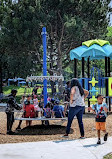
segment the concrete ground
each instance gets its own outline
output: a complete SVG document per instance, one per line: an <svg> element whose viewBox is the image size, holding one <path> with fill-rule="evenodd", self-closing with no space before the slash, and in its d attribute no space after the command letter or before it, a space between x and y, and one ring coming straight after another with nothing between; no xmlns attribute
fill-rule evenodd
<svg viewBox="0 0 112 159"><path fill-rule="evenodd" d="M48 141L34 142L26 143L0 144L0 159L13 159L11 158L18 159L103 159L103 156L111 152L112 152L112 137L109 137L107 142L104 142L102 138L102 143L101 145L97 145L96 142L97 142L97 138L92 138L73 140L65 140L67 139L62 140L60 136L60 141Z"/></svg>

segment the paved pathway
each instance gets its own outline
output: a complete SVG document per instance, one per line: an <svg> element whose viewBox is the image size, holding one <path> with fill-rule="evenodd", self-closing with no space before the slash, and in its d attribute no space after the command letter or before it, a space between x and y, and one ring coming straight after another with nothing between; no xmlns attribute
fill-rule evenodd
<svg viewBox="0 0 112 159"><path fill-rule="evenodd" d="M11 158L18 159L103 159L103 156L110 152L112 152L112 137L109 137L107 142L104 142L102 138L102 144L100 145L96 145L97 139L95 138L89 138L81 140L68 140L52 141L48 141L24 143L4 144L0 144L0 159L13 159Z"/></svg>

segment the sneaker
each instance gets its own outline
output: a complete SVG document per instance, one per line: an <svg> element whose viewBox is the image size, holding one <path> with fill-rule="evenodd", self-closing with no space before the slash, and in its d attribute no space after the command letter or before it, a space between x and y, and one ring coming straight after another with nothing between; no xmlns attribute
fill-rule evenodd
<svg viewBox="0 0 112 159"><path fill-rule="evenodd" d="M17 127L16 129L17 131L21 130L21 127Z"/></svg>
<svg viewBox="0 0 112 159"><path fill-rule="evenodd" d="M12 135L16 134L12 131L7 132L8 135Z"/></svg>
<svg viewBox="0 0 112 159"><path fill-rule="evenodd" d="M104 136L104 141L107 141L108 135L108 134L107 132Z"/></svg>
<svg viewBox="0 0 112 159"><path fill-rule="evenodd" d="M68 134L65 134L61 137L65 138L68 138Z"/></svg>
<svg viewBox="0 0 112 159"><path fill-rule="evenodd" d="M101 144L101 140L98 140L97 144Z"/></svg>
<svg viewBox="0 0 112 159"><path fill-rule="evenodd" d="M84 138L86 137L82 136L78 139L86 139Z"/></svg>

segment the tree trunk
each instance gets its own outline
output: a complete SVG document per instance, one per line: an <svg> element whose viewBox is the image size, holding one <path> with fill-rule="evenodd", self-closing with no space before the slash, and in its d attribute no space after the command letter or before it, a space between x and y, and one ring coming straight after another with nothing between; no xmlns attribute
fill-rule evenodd
<svg viewBox="0 0 112 159"><path fill-rule="evenodd" d="M56 82L50 81L51 87L52 97L54 95L55 91L54 87L55 83ZM52 63L50 63L50 67L52 70L53 65L52 67ZM53 76L53 73L50 73L51 76Z"/></svg>
<svg viewBox="0 0 112 159"><path fill-rule="evenodd" d="M52 96L53 96L55 92L56 94L54 87L55 83L52 81L50 82L51 86Z"/></svg>
<svg viewBox="0 0 112 159"><path fill-rule="evenodd" d="M3 92L2 85L2 65L0 61L0 94L4 93Z"/></svg>
<svg viewBox="0 0 112 159"><path fill-rule="evenodd" d="M62 60L60 56L59 55L58 64L58 71L59 69L58 73L59 71L58 76L61 76L63 74L62 67ZM61 93L62 95L63 91L63 81L61 80L60 79L58 83L58 87L59 93Z"/></svg>
<svg viewBox="0 0 112 159"><path fill-rule="evenodd" d="M49 38L50 52L50 62L51 60L50 65L50 69L53 69L53 51L54 53L53 46L53 42L52 38L54 38L50 36ZM52 96L53 96L55 92L56 94L55 90L54 85L55 87L55 82L51 81L50 80L51 88ZM53 72L50 72L50 75L53 76ZM51 34L52 36L52 33Z"/></svg>

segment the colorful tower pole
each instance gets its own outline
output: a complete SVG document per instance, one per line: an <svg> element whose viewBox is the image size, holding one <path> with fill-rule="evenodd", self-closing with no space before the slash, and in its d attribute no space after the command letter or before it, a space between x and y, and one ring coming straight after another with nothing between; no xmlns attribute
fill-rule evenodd
<svg viewBox="0 0 112 159"><path fill-rule="evenodd" d="M92 93L92 98L88 100L91 102L93 103L91 104L95 104L97 100L95 97L96 93L97 92L99 91L95 89L96 82L97 83L99 82L97 81L96 81L94 77L93 77L91 81L88 82L92 84L92 90L90 90L88 91Z"/></svg>
<svg viewBox="0 0 112 159"><path fill-rule="evenodd" d="M43 76L47 76L47 67L46 54L47 50L46 37L47 32L46 31L46 27L43 27L42 29L42 33L43 47ZM43 87L44 101L44 108L47 103L47 81L45 78L43 82L44 87Z"/></svg>

